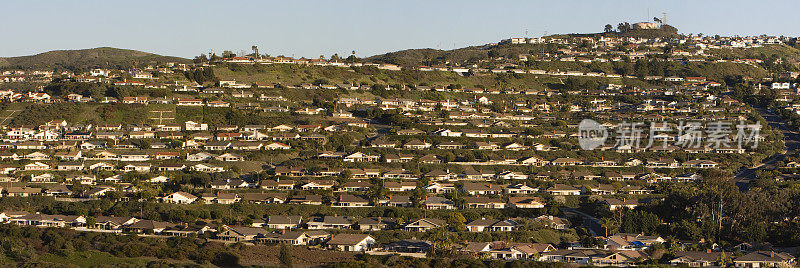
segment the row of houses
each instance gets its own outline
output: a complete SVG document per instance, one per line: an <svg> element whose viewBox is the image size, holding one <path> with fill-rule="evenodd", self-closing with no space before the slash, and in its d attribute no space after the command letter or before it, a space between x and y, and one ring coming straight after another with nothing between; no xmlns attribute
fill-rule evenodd
<svg viewBox="0 0 800 268"><path fill-rule="evenodd" d="M162 163L155 167L150 163L144 162L130 163L117 165L107 162L88 163L84 162L59 162L55 164L51 164L41 161L36 161L24 164L19 167L8 165L3 165L2 170L3 174L9 174L18 170L39 172L44 171L74 172L77 171L112 171L135 172L146 173L154 171L162 172L191 171L210 173L214 173L223 172L228 170L223 166L207 163L200 163L191 165L187 165L182 163Z"/></svg>
<svg viewBox="0 0 800 268"><path fill-rule="evenodd" d="M219 231L207 225L197 224L191 226L125 217L103 216L94 217L90 224L85 216L30 214L23 212L2 212L0 216L0 222L24 226L71 228L82 230L118 233L146 233L167 236L188 236L207 235L223 241L312 246L320 246L329 250L360 252L371 254L395 254L422 257L433 248L432 242L414 239L397 241L381 245L369 234L359 233L340 233L332 235L322 229L341 229L352 228L362 231L372 231L389 230L398 224L391 218L363 218L356 222L346 217L331 216L309 221L307 229L300 229L302 218L298 216L270 216L267 222L254 222L252 226L221 226ZM664 242L662 238L631 234L616 234L606 238L606 246L598 249L558 249L549 244L496 241L492 242L468 242L456 245L457 250L476 257L487 256L492 259L507 260L529 260L545 262L558 262L605 266L636 265L652 258L644 249L654 244ZM737 257L730 258L735 267L776 267L794 264L795 258L788 253L769 251L753 251ZM679 251L667 264L700 267L717 265L726 262L721 256L733 256L733 253L707 251L703 252ZM504 231L515 224L513 220L500 221L480 219L467 224L470 232ZM432 219L411 220L401 228L407 231L420 232L442 227L444 221ZM276 229L282 231L270 231L264 228Z"/></svg>
<svg viewBox="0 0 800 268"><path fill-rule="evenodd" d="M548 165L557 166L581 166L604 167L629 167L643 165L653 168L715 168L719 165L711 160L698 159L688 160L683 163L678 162L674 159L652 159L647 162L643 162L637 159L632 159L626 160L623 164L615 160L609 160L589 161L567 157L562 157L551 160L546 160L536 156L530 156L521 158L498 158L490 159L486 161L454 161L449 163L467 165L513 165L544 166ZM316 157L321 158L340 158L345 162L385 162L389 163L396 162L409 162L415 159L414 155L402 154L391 154L379 155L366 152L356 152L348 154L340 152L322 152ZM442 163L442 159L438 156L433 154L429 154L419 158L419 162L427 164L437 164Z"/></svg>
<svg viewBox="0 0 800 268"><path fill-rule="evenodd" d="M309 194L297 194L290 197L285 193L273 192L263 193L236 193L232 192L202 193L200 197L184 192L176 192L160 198L162 202L181 204L189 204L199 202L221 204L246 203L269 204L289 204L322 205L328 204L332 207L371 207L375 206L408 207L414 206L414 200L408 195L392 194L373 202L364 196L343 193L331 199L326 199L319 195ZM430 196L418 201L420 206L430 210L447 209L451 210L460 208L501 209L508 207L527 209L537 209L544 208L547 204L543 198L535 196L524 196L535 192L535 190L518 192L514 190L506 190L515 193L507 198L507 202L497 196L503 190L483 189L468 191L476 195L462 197L460 206L455 201L439 196ZM601 198L596 201L607 206L611 211L625 208L632 209L650 200L642 199L631 199ZM581 189L564 185L556 185L543 191L552 195L578 195L582 193ZM436 188L435 184L427 190L433 193L439 191L446 191L446 189ZM645 193L650 190L630 192ZM588 194L602 193L598 191L592 191ZM358 191L366 191L362 189Z"/></svg>

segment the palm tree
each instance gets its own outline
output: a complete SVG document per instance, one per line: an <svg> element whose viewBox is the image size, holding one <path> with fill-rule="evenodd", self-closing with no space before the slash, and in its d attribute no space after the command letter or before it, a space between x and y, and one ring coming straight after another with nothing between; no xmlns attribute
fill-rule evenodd
<svg viewBox="0 0 800 268"><path fill-rule="evenodd" d="M605 233L606 238L609 234L615 234L618 230L619 227L616 221L612 220L606 220L601 224L605 232Z"/></svg>
<svg viewBox="0 0 800 268"><path fill-rule="evenodd" d="M254 56L260 58L260 54L259 56L257 45L253 45L251 48L253 51Z"/></svg>

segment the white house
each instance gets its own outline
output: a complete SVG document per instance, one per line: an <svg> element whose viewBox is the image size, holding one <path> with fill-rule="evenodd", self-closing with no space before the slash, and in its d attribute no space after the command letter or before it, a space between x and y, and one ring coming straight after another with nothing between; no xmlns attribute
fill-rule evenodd
<svg viewBox="0 0 800 268"><path fill-rule="evenodd" d="M209 173L214 172L224 172L226 168L202 163L192 166L192 169L196 171Z"/></svg>
<svg viewBox="0 0 800 268"><path fill-rule="evenodd" d="M337 235L333 237L327 242L328 248L332 249L336 249L344 251L348 251L361 252L370 250L376 243L376 240L368 234L346 234L342 233Z"/></svg>
<svg viewBox="0 0 800 268"><path fill-rule="evenodd" d="M165 183L170 179L167 177L162 175L160 176L154 177L149 180L150 183Z"/></svg>
<svg viewBox="0 0 800 268"><path fill-rule="evenodd" d="M191 194L184 192L179 191L169 195L162 198L162 202L168 203L183 204L189 204L193 202L197 199L197 197Z"/></svg>
<svg viewBox="0 0 800 268"><path fill-rule="evenodd" d="M188 131L207 131L208 129L208 124L195 122L193 121L186 121L185 124L185 130Z"/></svg>

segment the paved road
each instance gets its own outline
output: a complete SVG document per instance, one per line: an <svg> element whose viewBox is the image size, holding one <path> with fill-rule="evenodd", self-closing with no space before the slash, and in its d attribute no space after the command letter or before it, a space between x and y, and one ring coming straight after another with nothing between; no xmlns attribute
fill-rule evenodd
<svg viewBox="0 0 800 268"><path fill-rule="evenodd" d="M757 170L771 170L775 168L774 164L782 160L787 156L797 152L800 148L800 134L796 131L790 130L780 116L765 109L757 108L757 110L773 129L777 129L781 131L784 137L785 150L781 153L770 156L765 159L758 165L741 171L735 176L734 180L740 188L746 189L746 186L755 179L755 174Z"/></svg>
<svg viewBox="0 0 800 268"><path fill-rule="evenodd" d="M593 235L606 236L605 230L602 225L603 221L583 212L573 208L562 207L561 209L567 217L578 217L583 220L582 225L588 227L588 229Z"/></svg>
<svg viewBox="0 0 800 268"><path fill-rule="evenodd" d="M387 134L391 132L392 127L388 125L380 123L375 120L368 120L368 124L376 130L375 132L369 134L367 137L368 140L373 140L379 137Z"/></svg>

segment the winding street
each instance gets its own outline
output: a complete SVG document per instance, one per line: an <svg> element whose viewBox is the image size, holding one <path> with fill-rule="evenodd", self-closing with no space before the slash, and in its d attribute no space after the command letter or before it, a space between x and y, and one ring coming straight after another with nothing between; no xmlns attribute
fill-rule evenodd
<svg viewBox="0 0 800 268"><path fill-rule="evenodd" d="M783 160L786 156L797 152L800 147L800 135L798 132L790 130L780 116L766 109L760 108L755 108L773 129L777 129L780 130L784 137L785 148L783 152L766 158L760 164L750 168L745 169L736 174L734 178L735 183L742 189L746 189L749 183L756 179L755 173L759 170L771 170L775 168L775 163Z"/></svg>

